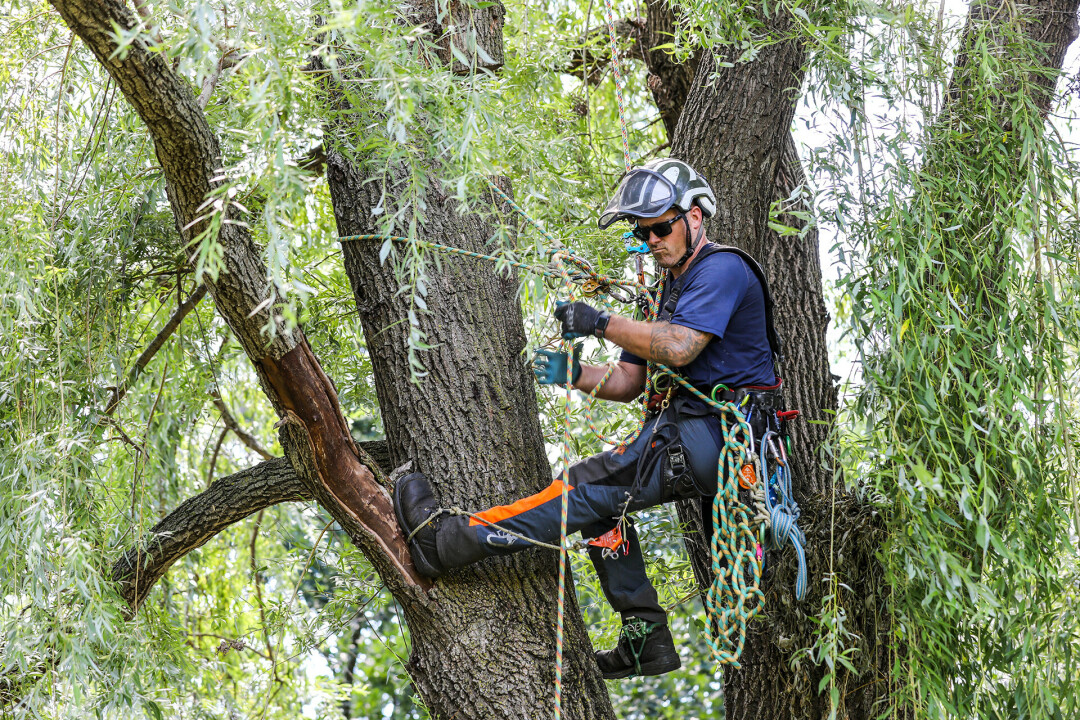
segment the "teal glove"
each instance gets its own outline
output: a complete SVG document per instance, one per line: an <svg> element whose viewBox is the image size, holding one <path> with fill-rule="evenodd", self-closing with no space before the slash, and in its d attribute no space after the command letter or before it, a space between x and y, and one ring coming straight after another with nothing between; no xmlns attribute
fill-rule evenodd
<svg viewBox="0 0 1080 720"><path fill-rule="evenodd" d="M566 380L567 366L567 353L553 350L537 349L534 354L532 362L533 371L538 383L542 385L564 384ZM572 381L576 383L581 373L581 366L579 362L582 349L580 345L575 345L573 355Z"/></svg>

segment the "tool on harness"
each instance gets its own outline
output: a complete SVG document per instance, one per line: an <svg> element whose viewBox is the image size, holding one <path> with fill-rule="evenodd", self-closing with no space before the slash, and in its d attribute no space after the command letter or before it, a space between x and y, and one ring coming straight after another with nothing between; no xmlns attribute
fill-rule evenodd
<svg viewBox="0 0 1080 720"><path fill-rule="evenodd" d="M622 235L625 245L626 252L634 254L646 254L650 252L650 249L646 240L641 240L640 244L634 245L632 241L636 238L634 231L627 231Z"/></svg>
<svg viewBox="0 0 1080 720"><path fill-rule="evenodd" d="M620 554L625 555L629 553L629 542L624 536L622 529L622 517L620 521L610 530L600 536L589 541L587 545L600 548L604 557L609 558L616 557Z"/></svg>
<svg viewBox="0 0 1080 720"><path fill-rule="evenodd" d="M748 463L742 467L739 473L739 486L744 489L749 489L753 487L757 480L756 474L752 463Z"/></svg>

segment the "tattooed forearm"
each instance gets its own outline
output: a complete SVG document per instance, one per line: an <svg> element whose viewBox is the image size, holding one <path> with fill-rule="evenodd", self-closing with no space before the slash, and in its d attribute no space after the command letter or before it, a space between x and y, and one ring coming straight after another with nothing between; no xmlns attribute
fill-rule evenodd
<svg viewBox="0 0 1080 720"><path fill-rule="evenodd" d="M655 362L674 367L682 367L694 360L712 338L712 334L673 324L662 322L653 325L650 340L650 359Z"/></svg>

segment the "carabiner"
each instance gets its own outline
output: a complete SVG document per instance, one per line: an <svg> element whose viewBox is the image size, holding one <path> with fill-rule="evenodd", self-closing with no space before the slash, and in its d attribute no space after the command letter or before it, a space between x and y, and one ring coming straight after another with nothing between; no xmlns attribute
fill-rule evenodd
<svg viewBox="0 0 1080 720"><path fill-rule="evenodd" d="M716 399L716 395L717 391L721 389L726 392L731 391L724 383L719 383L714 386L710 394L710 399L714 402L720 403L721 401Z"/></svg>

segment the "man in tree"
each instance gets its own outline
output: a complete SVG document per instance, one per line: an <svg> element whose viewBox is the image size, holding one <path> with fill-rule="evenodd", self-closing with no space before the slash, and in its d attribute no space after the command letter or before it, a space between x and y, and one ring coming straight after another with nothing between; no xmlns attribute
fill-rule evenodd
<svg viewBox="0 0 1080 720"><path fill-rule="evenodd" d="M623 348L620 360L597 395L604 399L629 403L646 389L647 361L668 366L709 397L742 403L762 417L777 408L768 290L757 263L737 250L715 246L705 236L704 220L714 213L716 199L707 181L685 162L662 158L628 172L598 222L601 230L622 219L631 223L633 235L645 245L659 267L665 269L657 318L650 323L610 314L580 302L560 304L555 313L566 340L595 334ZM567 532L602 539L590 543L589 551L607 599L622 616L623 630L616 648L595 654L605 679L661 674L681 667L664 612L647 574L635 529L625 514L681 498L714 496L717 490L717 465L722 439L721 422L705 403L679 387L671 401L658 402L638 437L619 447L578 462L568 469ZM560 541L562 476L538 494L467 516L440 511L432 488L423 474L415 473L399 479L394 494L395 509L418 571L432 578L484 558ZM566 382L568 354L538 349L533 370L541 385ZM575 349L571 372L574 388L589 393L600 383L608 368L580 363Z"/></svg>

